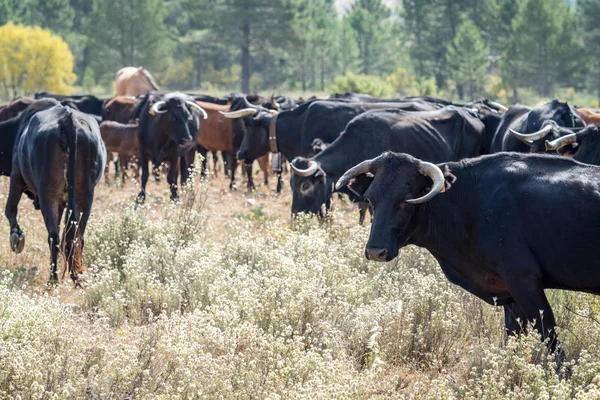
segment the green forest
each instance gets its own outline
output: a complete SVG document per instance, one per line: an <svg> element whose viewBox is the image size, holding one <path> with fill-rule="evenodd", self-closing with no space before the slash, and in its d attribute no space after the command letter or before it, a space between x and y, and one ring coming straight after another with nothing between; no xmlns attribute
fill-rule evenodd
<svg viewBox="0 0 600 400"><path fill-rule="evenodd" d="M377 95L402 94L434 94L459 99L471 99L487 96L510 102L587 93L590 99L600 98L600 25L596 22L600 11L600 0L400 0L396 1L366 0L345 1L319 0L0 0L0 26L9 22L49 29L67 42L73 55L77 86L111 88L115 72L123 66L144 66L153 73L164 88L184 90L263 92L324 92L357 88Z"/></svg>

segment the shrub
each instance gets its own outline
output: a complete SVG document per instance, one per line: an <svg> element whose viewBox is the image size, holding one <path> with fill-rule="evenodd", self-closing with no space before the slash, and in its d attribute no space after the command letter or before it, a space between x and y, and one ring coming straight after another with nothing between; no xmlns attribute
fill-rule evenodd
<svg viewBox="0 0 600 400"><path fill-rule="evenodd" d="M393 89L392 85L379 77L370 75L356 74L349 72L343 76L339 76L334 79L334 83L330 86L329 91L335 93L343 93L347 92L367 94L377 97L387 97L391 96Z"/></svg>

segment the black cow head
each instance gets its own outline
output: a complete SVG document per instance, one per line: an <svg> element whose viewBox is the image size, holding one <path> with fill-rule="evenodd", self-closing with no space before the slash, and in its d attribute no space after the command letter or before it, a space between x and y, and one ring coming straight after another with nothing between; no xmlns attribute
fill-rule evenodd
<svg viewBox="0 0 600 400"><path fill-rule="evenodd" d="M292 161L291 165L292 173L290 183L293 192L292 213L296 214L304 212L306 213L321 214L322 204L328 205L332 193L331 186L328 182L326 174L317 162L300 157Z"/></svg>
<svg viewBox="0 0 600 400"><path fill-rule="evenodd" d="M585 123L581 119L574 109L565 102L561 102L557 99L535 108L528 113L526 118L511 131L512 135L529 146L532 152L544 152L545 148L544 144L545 140L553 140L558 138L562 131L555 129L546 121L553 121L557 126L569 128L585 127Z"/></svg>
<svg viewBox="0 0 600 400"><path fill-rule="evenodd" d="M421 161L409 155L387 152L372 160L365 161L346 172L336 185L337 191L349 184L351 189L361 195L364 201L368 201L374 210L370 236L365 252L366 258L377 261L390 261L396 257L400 248L407 244L417 228L417 211L437 195L447 189L450 185L446 180L445 174L436 165ZM362 181L357 185L353 182L362 176ZM372 174L372 178L364 179L366 174ZM447 176L452 177L448 171Z"/></svg>
<svg viewBox="0 0 600 400"><path fill-rule="evenodd" d="M192 97L176 93L165 96L162 100L157 101L150 107L149 114L160 120L159 123L165 130L170 139L178 144L178 153L180 155L192 148L195 145L200 125L200 120L198 114L202 115L205 120L208 117L206 113L201 107L197 105Z"/></svg>

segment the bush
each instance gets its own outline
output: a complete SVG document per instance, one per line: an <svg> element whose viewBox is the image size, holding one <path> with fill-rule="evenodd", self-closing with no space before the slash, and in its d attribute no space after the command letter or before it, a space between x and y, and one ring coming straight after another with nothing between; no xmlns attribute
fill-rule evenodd
<svg viewBox="0 0 600 400"><path fill-rule="evenodd" d="M329 91L333 93L344 93L346 92L368 94L377 97L390 97L394 89L391 84L376 76L359 74L349 72L343 76L339 76L334 79L334 83L330 86Z"/></svg>
<svg viewBox="0 0 600 400"><path fill-rule="evenodd" d="M193 86L195 75L195 70L193 61L191 58L187 58L180 62L171 61L167 69L162 76L161 81L163 85L172 89L180 90L189 88Z"/></svg>

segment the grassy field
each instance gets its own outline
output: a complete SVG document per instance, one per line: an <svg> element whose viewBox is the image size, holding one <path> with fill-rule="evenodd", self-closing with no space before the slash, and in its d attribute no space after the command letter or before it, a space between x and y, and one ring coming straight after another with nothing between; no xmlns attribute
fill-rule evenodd
<svg viewBox="0 0 600 400"><path fill-rule="evenodd" d="M149 183L147 206L133 208L138 186L128 181L123 187L102 183L97 187L93 213L86 235L84 287L76 290L68 279L52 290L46 288L49 254L42 219L29 200L22 199L19 216L27 238L25 251L18 256L9 251L7 220L0 224L0 379L0 398L41 399L279 399L300 398L323 399L373 398L486 399L600 399L600 297L554 291L548 293L557 315L568 362L558 371L535 334L506 342L502 309L487 305L447 281L429 253L416 248L405 248L398 259L386 264L367 262L363 255L369 228L357 226L358 213L352 205L336 199L332 220L324 226L309 218L300 218L291 230L289 185L280 197L274 193L275 181L249 194L240 180L238 192L229 192L226 178L212 176L208 181L191 186L176 205L169 203L166 181ZM9 179L0 180L0 204L5 205Z"/></svg>

